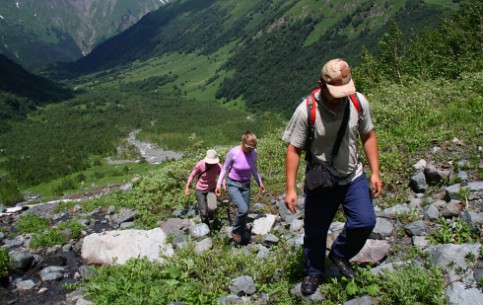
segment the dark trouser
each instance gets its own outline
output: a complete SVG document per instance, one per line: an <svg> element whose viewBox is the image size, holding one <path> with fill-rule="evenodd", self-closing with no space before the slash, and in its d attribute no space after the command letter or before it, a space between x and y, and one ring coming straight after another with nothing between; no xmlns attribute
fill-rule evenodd
<svg viewBox="0 0 483 305"><path fill-rule="evenodd" d="M195 190L195 192L198 204L198 208L202 222L210 226L210 219L212 220L216 212L217 206L217 198L214 190L204 191L199 190Z"/></svg>
<svg viewBox="0 0 483 305"><path fill-rule="evenodd" d="M304 259L304 274L317 276L323 274L325 270L325 255L327 239L327 233L340 204L342 204L347 220L344 228L333 244L331 251L334 256L338 257L342 257L348 260L355 256L363 247L367 239L375 225L376 217L372 201L370 189L365 175L362 175L352 182L347 185L339 186L329 190L317 190L311 191L305 190L305 211L304 228L305 232L303 249Z"/></svg>

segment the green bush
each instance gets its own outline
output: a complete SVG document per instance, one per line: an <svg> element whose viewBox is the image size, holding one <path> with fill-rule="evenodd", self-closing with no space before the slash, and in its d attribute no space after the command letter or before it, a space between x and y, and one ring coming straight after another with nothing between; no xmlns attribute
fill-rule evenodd
<svg viewBox="0 0 483 305"><path fill-rule="evenodd" d="M54 187L53 191L52 191L54 195L58 196L62 196L65 192L65 191L72 190L76 189L76 182L71 178L65 178L61 180L61 181L58 185Z"/></svg>
<svg viewBox="0 0 483 305"><path fill-rule="evenodd" d="M64 222L61 222L56 225L56 229L61 230L70 230L71 232L70 236L73 238L77 238L81 235L82 231L85 227L85 226L75 219L70 219Z"/></svg>
<svg viewBox="0 0 483 305"><path fill-rule="evenodd" d="M66 236L62 234L59 230L55 229L50 229L33 235L30 241L29 248L35 249L45 247L52 247L58 245L64 245L68 241Z"/></svg>
<svg viewBox="0 0 483 305"><path fill-rule="evenodd" d="M432 267L428 269L414 263L396 268L395 272L386 273L381 282L383 287L383 292L380 299L381 304L393 305L442 305L447 304L443 296L444 280L441 272L438 268Z"/></svg>
<svg viewBox="0 0 483 305"><path fill-rule="evenodd" d="M12 261L10 255L9 257L8 251L6 248L0 247L0 278L8 276L9 272L9 271L11 268Z"/></svg>
<svg viewBox="0 0 483 305"><path fill-rule="evenodd" d="M51 228L47 228L40 232L34 233L30 242L30 248L51 247L57 245L63 245L67 243L70 238L78 238L81 234L85 226L75 219L70 219L64 222L59 222L55 227ZM69 231L69 234L67 234L63 231Z"/></svg>
<svg viewBox="0 0 483 305"><path fill-rule="evenodd" d="M257 163L259 172L266 187L266 191L273 195L277 195L285 192L285 158L287 145L281 138L283 133L283 129L277 129L266 134L259 140L257 145L258 157Z"/></svg>
<svg viewBox="0 0 483 305"><path fill-rule="evenodd" d="M436 228L429 236L429 241L434 244L443 244L452 243L457 244L470 243L477 242L479 239L478 232L472 229L469 224L460 218L457 218L452 221L448 221L444 218L440 218L436 224Z"/></svg>
<svg viewBox="0 0 483 305"><path fill-rule="evenodd" d="M64 222L60 222L55 226L51 228L50 223L48 219L31 214L26 215L21 217L20 218L17 224L17 230L21 233L31 233L32 237L30 241L29 247L34 249L44 247L49 247L57 245L64 245L68 240L68 238L78 238L85 227L75 219L70 219ZM63 230L70 230L70 236L66 236Z"/></svg>
<svg viewBox="0 0 483 305"><path fill-rule="evenodd" d="M17 186L17 184L7 179L2 179L0 176L0 204L1 204L9 206L14 204L23 200L23 196Z"/></svg>
<svg viewBox="0 0 483 305"><path fill-rule="evenodd" d="M17 230L21 233L36 233L41 232L48 228L49 226L49 220L45 218L37 216L33 214L27 214L27 215L20 217L18 222L17 223Z"/></svg>
<svg viewBox="0 0 483 305"><path fill-rule="evenodd" d="M255 249L248 251L241 249L234 250L226 239L215 237L213 249L200 255L194 253L192 244L177 252L175 256L167 258L161 264L150 262L145 259L131 259L124 265L105 266L99 268L96 276L90 278L86 285L86 292L96 304L166 304L177 301L189 304L216 304L216 299L226 295L233 279L242 275L251 275L257 286L258 293L266 293L272 304L294 304L294 297L289 295L289 289L301 277L300 252L293 256L293 250L285 243L276 246L266 260L259 258Z"/></svg>

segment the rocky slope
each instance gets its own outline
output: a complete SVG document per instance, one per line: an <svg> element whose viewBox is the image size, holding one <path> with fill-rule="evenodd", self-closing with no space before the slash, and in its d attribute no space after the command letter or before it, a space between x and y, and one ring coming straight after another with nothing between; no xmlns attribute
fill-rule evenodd
<svg viewBox="0 0 483 305"><path fill-rule="evenodd" d="M87 266L91 264L109 264L114 257L122 257L124 262L127 252L133 257L140 255L153 259L158 258L158 253L149 253L145 244L163 246L164 251L176 254L176 250L184 246L189 238L196 240L195 253L210 251L212 244L209 227L200 223L195 210L174 211L171 219L162 219L154 235L150 231L130 230L136 215L135 210L100 207L90 212L83 212L82 198L75 207L67 211L55 213L60 201L55 201L33 205L21 204L16 208L2 209L0 216L3 230L0 234L1 246L7 248L13 260L13 269L8 280L0 290L0 299L7 300L7 304L92 304L80 291L67 291L64 284L77 282L92 275ZM394 270L394 263L402 264L391 250L395 247L405 248L413 246L428 253L429 260L443 270L446 282L445 294L450 304L483 304L483 291L481 285L483 277L483 259L481 255L483 232L483 181L478 181L475 170L466 159L438 163L432 160L437 155L445 154L440 149L434 148L431 156L414 164L414 175L409 182L407 199L387 208L382 201L376 201L377 224L364 249L352 260L353 264L372 264L372 273L378 273L383 269ZM252 240L246 247L261 257L267 257L273 244L280 242L279 235L291 244L294 250L301 246L303 239L303 199L301 199L297 213L293 214L287 210L281 197L271 199L271 207L264 207L259 203L253 204L249 218ZM73 238L65 245L33 250L29 248L30 234L17 234L17 224L19 217L32 214L48 218L52 225L77 217L84 227L80 238ZM249 300L257 304L266 304L257 296L252 277L248 274L233 280L228 288L232 293L218 300L226 305ZM466 233L456 229L460 223L465 223L476 237L470 242L459 242ZM331 226L327 248L343 227L342 223L334 222ZM133 186L129 184L110 188L94 196L101 196L115 190L129 192ZM220 233L228 235L230 228L229 220L223 219ZM360 304L373 304L370 296L351 301ZM324 298L322 294L316 293L306 299L317 302ZM328 272L333 276L339 276L337 269L329 265ZM450 238L439 242L435 236L441 236L446 232ZM300 284L292 287L292 293L300 295ZM446 231L441 225L442 220L452 230ZM459 183L444 185L443 181L459 181ZM272 214L260 213L261 210L273 210ZM166 236L176 234L168 243ZM125 234L130 242L123 241ZM109 237L115 232L116 239ZM479 171L483 167L480 159ZM472 255L475 260L467 260ZM67 236L72 232L64 232Z"/></svg>

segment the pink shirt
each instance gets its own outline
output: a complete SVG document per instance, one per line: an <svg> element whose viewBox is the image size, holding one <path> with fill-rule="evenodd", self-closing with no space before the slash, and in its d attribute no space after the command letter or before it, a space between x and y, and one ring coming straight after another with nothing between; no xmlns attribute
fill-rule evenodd
<svg viewBox="0 0 483 305"><path fill-rule="evenodd" d="M220 174L221 170L221 163L214 164L208 171L204 160L200 160L195 166L192 171L187 181L188 184L192 184L191 183L197 175L198 179L195 188L197 190L203 191L214 190L216 187L216 177Z"/></svg>

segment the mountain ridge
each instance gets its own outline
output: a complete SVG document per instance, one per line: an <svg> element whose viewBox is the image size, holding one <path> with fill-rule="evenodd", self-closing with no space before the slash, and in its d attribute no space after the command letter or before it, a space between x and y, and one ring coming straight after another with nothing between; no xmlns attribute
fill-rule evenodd
<svg viewBox="0 0 483 305"><path fill-rule="evenodd" d="M123 31L141 19L145 14L166 4L170 0L144 0L140 1L114 0L101 1L87 0L38 1L25 0L6 3L0 7L0 52L6 55L11 59L29 68L37 68L42 65L58 61L73 61L87 54L98 44L106 39Z"/></svg>
<svg viewBox="0 0 483 305"><path fill-rule="evenodd" d="M9 59L4 55L0 53L0 92L7 92L20 97L24 97L30 99L38 105L44 105L50 103L57 102L69 98L73 95L71 90L49 79L31 73Z"/></svg>
<svg viewBox="0 0 483 305"><path fill-rule="evenodd" d="M212 0L202 1L185 0L173 3L146 16L139 22L127 30L101 44L88 55L74 62L58 65L51 70L49 75L55 79L74 78L80 75L113 69L138 61L145 61L172 53L210 56L223 48L229 48L225 63L202 85L203 89L216 80L220 84L213 98L223 103L242 99L250 112L271 111L290 113L294 102L316 83L321 63L331 57L346 57L354 66L358 63L362 48L374 50L380 37L385 33L392 23L398 24L405 33L417 32L426 26L437 24L441 16L451 9L451 5L441 5L445 1L427 2L418 0L386 2L375 0L347 4L336 1L319 2L314 0L302 1L287 0L269 1L252 0L241 3L233 0L221 2ZM286 91L272 89L274 83L283 87ZM159 76L166 76L166 71L158 70ZM307 85L307 76L313 78L313 82ZM164 86L174 86L172 82Z"/></svg>

